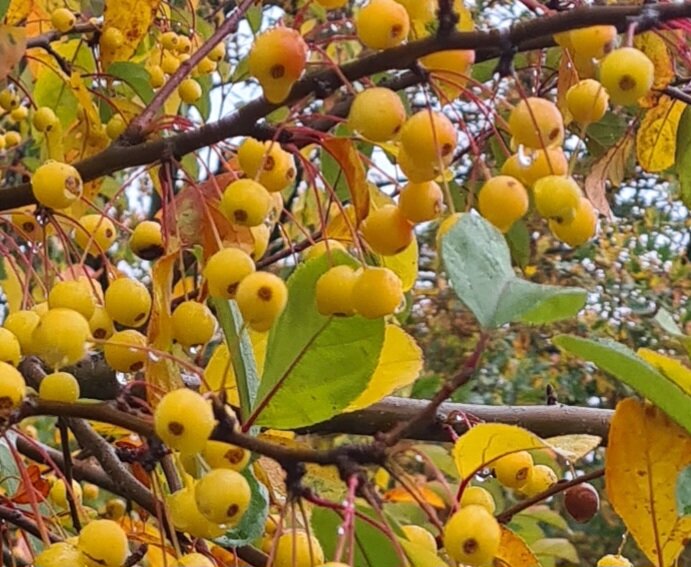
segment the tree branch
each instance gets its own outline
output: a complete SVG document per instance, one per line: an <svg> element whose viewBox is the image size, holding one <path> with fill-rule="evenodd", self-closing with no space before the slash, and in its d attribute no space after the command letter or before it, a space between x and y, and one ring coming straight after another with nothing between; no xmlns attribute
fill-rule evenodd
<svg viewBox="0 0 691 567"><path fill-rule="evenodd" d="M163 155L180 157L230 137L251 133L261 119L280 106L294 104L315 92L339 88L343 80L354 81L369 75L390 70L408 69L422 56L444 49L476 49L476 61L486 60L501 55L500 45L511 45L517 52L553 45L552 35L559 32L594 25L615 25L619 31L625 30L634 18L642 18L635 32L647 30L656 22L691 17L691 2L648 5L581 6L569 11L521 22L509 29L467 32L454 31L446 35L430 37L371 55L343 65L339 70L326 69L309 75L297 82L287 100L280 105L270 104L262 98L251 101L237 111L217 121L188 132L131 146L113 145L102 152L75 164L85 182L126 168L153 164ZM0 190L0 211L35 203L30 182Z"/></svg>
<svg viewBox="0 0 691 567"><path fill-rule="evenodd" d="M0 520L8 522L40 539L42 535L36 523L29 519L22 510L14 509L0 504ZM52 543L56 542L62 539L52 534L48 534Z"/></svg>

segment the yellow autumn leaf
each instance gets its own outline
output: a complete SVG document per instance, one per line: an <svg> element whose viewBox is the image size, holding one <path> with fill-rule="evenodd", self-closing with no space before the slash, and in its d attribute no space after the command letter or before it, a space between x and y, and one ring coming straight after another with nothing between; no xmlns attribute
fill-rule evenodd
<svg viewBox="0 0 691 567"><path fill-rule="evenodd" d="M148 31L161 0L105 0L103 28L104 32L101 36L101 54L103 68L107 70L108 66L115 61L126 61L133 55L139 43ZM120 46L114 49L104 44L108 28L116 28L122 35L124 40Z"/></svg>
<svg viewBox="0 0 691 567"><path fill-rule="evenodd" d="M572 463L576 462L594 450L600 445L602 438L598 436L585 434L571 434L552 437L545 440L546 444L547 443L564 457Z"/></svg>
<svg viewBox="0 0 691 567"><path fill-rule="evenodd" d="M442 560L439 556L422 545L414 543L403 537L399 537L398 540L409 562L412 567L448 567L447 563Z"/></svg>
<svg viewBox="0 0 691 567"><path fill-rule="evenodd" d="M686 393L691 395L691 370L679 361L646 348L641 348L637 350L637 355L649 363L675 383Z"/></svg>
<svg viewBox="0 0 691 567"><path fill-rule="evenodd" d="M365 391L349 405L346 411L353 411L367 407L379 401L396 390L409 385L418 377L423 365L422 352L412 337L399 327L388 323L385 330L384 343L380 355L378 363Z"/></svg>
<svg viewBox="0 0 691 567"><path fill-rule="evenodd" d="M339 165L346 180L356 215L357 220L360 221L366 217L370 209L370 192L366 177L366 171L360 154L357 150L352 140L345 138L334 137L324 140L323 147Z"/></svg>
<svg viewBox="0 0 691 567"><path fill-rule="evenodd" d="M678 125L686 104L663 95L656 105L648 110L644 116L639 127L636 138L636 147L637 159L642 168L649 172L657 172L662 171L674 165L676 146L676 140Z"/></svg>
<svg viewBox="0 0 691 567"><path fill-rule="evenodd" d="M529 567L538 566L539 562L534 554L524 541L518 536L506 528L502 526L502 531L499 549L495 557L495 564L499 564L503 567Z"/></svg>
<svg viewBox="0 0 691 567"><path fill-rule="evenodd" d="M646 107L654 106L658 95L653 91L658 91L663 89L669 85L675 76L674 64L672 56L666 42L663 38L661 32L655 31L649 31L635 36L634 41L634 47L644 52L654 64L654 77L651 94L649 94L640 101L641 106Z"/></svg>
<svg viewBox="0 0 691 567"><path fill-rule="evenodd" d="M20 280L24 275L21 270L11 258L7 256L0 261L4 272L2 278L0 278L0 289L6 298L8 309L10 313L14 312L21 309L23 297L23 286Z"/></svg>
<svg viewBox="0 0 691 567"><path fill-rule="evenodd" d="M381 265L390 269L400 277L404 293L413 288L418 276L418 266L419 252L417 239L413 239L411 243L401 252L392 256L381 256Z"/></svg>
<svg viewBox="0 0 691 567"><path fill-rule="evenodd" d="M415 503L422 501L435 508L440 509L446 508L446 504L442 498L433 490L425 486L419 485L415 485L412 492L406 488L401 486L396 487L389 490L384 493L383 498L384 502L400 503L404 502L409 503Z"/></svg>
<svg viewBox="0 0 691 567"><path fill-rule="evenodd" d="M667 417L661 410L647 403L629 397L618 404L611 423L605 467L605 477L608 499L641 549L652 563L658 567L671 567L684 549L684 543L691 535L691 517L679 518L676 501L676 487L678 474L691 463L691 436Z"/></svg>
<svg viewBox="0 0 691 567"><path fill-rule="evenodd" d="M6 23L10 25L16 25L21 23L25 20L32 10L34 4L34 0L11 0L8 7L5 18Z"/></svg>
<svg viewBox="0 0 691 567"><path fill-rule="evenodd" d="M548 447L544 441L529 431L514 425L491 423L482 423L473 427L456 441L452 452L461 480L466 480L497 459L508 454L524 450L543 449Z"/></svg>

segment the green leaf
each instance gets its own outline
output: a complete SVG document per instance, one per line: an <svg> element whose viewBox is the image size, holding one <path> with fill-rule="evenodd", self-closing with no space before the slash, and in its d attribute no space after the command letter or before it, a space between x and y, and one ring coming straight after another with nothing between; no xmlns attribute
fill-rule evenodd
<svg viewBox="0 0 691 567"><path fill-rule="evenodd" d="M4 18L8 10L10 4L10 0L0 0L0 19Z"/></svg>
<svg viewBox="0 0 691 567"><path fill-rule="evenodd" d="M519 267L524 268L530 262L530 233L525 222L519 220L513 224L511 228L506 235L506 238L513 260Z"/></svg>
<svg viewBox="0 0 691 567"><path fill-rule="evenodd" d="M125 82L142 100L146 105L153 97L153 90L150 84L150 75L143 65L124 61L119 61L111 64L107 69L107 73Z"/></svg>
<svg viewBox="0 0 691 567"><path fill-rule="evenodd" d="M353 567L398 567L402 564L401 559L398 555L393 543L387 536L374 526L356 517L354 524L355 530L355 550ZM315 535L320 542L326 557L333 557L337 546L339 537L338 532L343 520L338 513L330 509L324 508L315 508L312 513L311 521ZM357 511L378 520L374 513L370 508L362 506L356 506Z"/></svg>
<svg viewBox="0 0 691 567"><path fill-rule="evenodd" d="M618 342L607 339L592 340L570 335L561 335L554 338L553 342L561 348L594 363L601 369L631 387L661 409L671 418L691 433L691 414L688 410L691 399L682 389L648 363L639 357L631 350Z"/></svg>
<svg viewBox="0 0 691 567"><path fill-rule="evenodd" d="M246 13L246 17L253 34L257 34L261 28L263 16L263 11L261 3L250 6Z"/></svg>
<svg viewBox="0 0 691 567"><path fill-rule="evenodd" d="M0 280L3 280L7 278L7 273L6 271L4 258L0 257Z"/></svg>
<svg viewBox="0 0 691 567"><path fill-rule="evenodd" d="M441 559L438 555L422 545L414 543L404 538L400 538L399 542L404 550L409 561L412 567L448 567L447 563Z"/></svg>
<svg viewBox="0 0 691 567"><path fill-rule="evenodd" d="M578 564L579 560L577 551L573 544L566 539L562 538L543 538L531 544L530 548L536 555L552 557L565 560L571 563Z"/></svg>
<svg viewBox="0 0 691 567"><path fill-rule="evenodd" d="M215 540L220 545L226 548L236 547L246 545L258 538L264 533L265 522L268 515L269 503L268 492L265 486L259 482L254 475L251 467L247 467L241 473L249 483L252 495L248 508L238 525L227 531L225 535Z"/></svg>
<svg viewBox="0 0 691 567"><path fill-rule="evenodd" d="M535 324L546 323L574 316L584 305L586 298L585 289L541 285L519 279L515 274L511 265L509 248L503 235L490 223L475 214L464 214L443 238L442 253L447 271L457 296L473 313L483 328L495 328L512 321L522 321Z"/></svg>
<svg viewBox="0 0 691 567"><path fill-rule="evenodd" d="M687 515L691 515L691 466L687 466L680 474L677 480L676 492L677 508L677 513L679 517Z"/></svg>
<svg viewBox="0 0 691 567"><path fill-rule="evenodd" d="M622 139L628 126L627 120L622 116L613 112L607 112L601 120L588 126L587 135L587 140L588 148L595 158L603 154L611 147Z"/></svg>
<svg viewBox="0 0 691 567"><path fill-rule="evenodd" d="M213 87L213 79L211 75L201 76L196 79L202 88L202 96L194 105L197 109L205 123L209 119L211 111L210 93Z"/></svg>
<svg viewBox="0 0 691 567"><path fill-rule="evenodd" d="M66 83L64 78L45 65L42 72L38 75L33 92L33 97L34 101L38 107L45 106L52 108L59 119L63 128L67 128L76 118L77 110L77 100L73 92Z"/></svg>
<svg viewBox="0 0 691 567"><path fill-rule="evenodd" d="M242 317L234 301L230 301L214 298L212 300L222 330L226 339L236 379L240 404L241 416L243 420L247 418L256 401L257 392L259 387L259 380L252 345L248 334L244 326Z"/></svg>
<svg viewBox="0 0 691 567"><path fill-rule="evenodd" d="M691 357L691 336L686 335L675 321L671 313L664 308L660 308L655 316L654 320L662 329L664 331L675 338L684 348L689 356Z"/></svg>
<svg viewBox="0 0 691 567"><path fill-rule="evenodd" d="M268 340L265 367L259 389L255 412L258 416L257 424L278 428L292 428L310 425L328 419L345 408L365 390L377 364L384 340L384 319L369 320L359 316L347 317L326 317L319 314L316 307L315 288L318 278L334 264L347 264L357 266L356 261L343 252L336 252L329 257L324 255L298 267L288 281L289 298L287 307L273 328Z"/></svg>
<svg viewBox="0 0 691 567"><path fill-rule="evenodd" d="M691 208L691 106L687 106L682 115L678 127L677 134L675 163L680 185L681 195L681 199L685 206Z"/></svg>

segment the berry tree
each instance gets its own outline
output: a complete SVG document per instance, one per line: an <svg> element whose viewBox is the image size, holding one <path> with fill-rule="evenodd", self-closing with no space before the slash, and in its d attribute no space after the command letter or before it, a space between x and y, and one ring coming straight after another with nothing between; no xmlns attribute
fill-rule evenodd
<svg viewBox="0 0 691 567"><path fill-rule="evenodd" d="M484 3L459 0L193 0L0 0L0 235L0 521L4 565L119 567L129 566L376 567L531 567L584 562L603 567L688 565L684 550L691 538L691 422L689 209L691 198L691 4L684 2L590 4L557 0Z"/></svg>

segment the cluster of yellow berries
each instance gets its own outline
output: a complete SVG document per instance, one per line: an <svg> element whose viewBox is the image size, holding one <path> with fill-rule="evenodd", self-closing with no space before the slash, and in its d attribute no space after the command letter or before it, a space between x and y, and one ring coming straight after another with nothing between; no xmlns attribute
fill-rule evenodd
<svg viewBox="0 0 691 567"><path fill-rule="evenodd" d="M526 451L518 451L499 458L491 464L494 474L499 482L505 487L517 491L521 496L532 497L545 491L558 482L558 477L551 467L541 464L534 464L532 455Z"/></svg>
<svg viewBox="0 0 691 567"><path fill-rule="evenodd" d="M0 109L5 116L7 128L0 135L0 150L11 149L21 144L22 140L21 133L14 128L27 119L29 115L29 109L21 103L21 98L17 92L9 88L6 88L0 91Z"/></svg>

